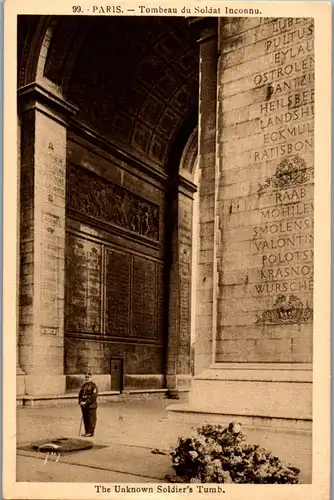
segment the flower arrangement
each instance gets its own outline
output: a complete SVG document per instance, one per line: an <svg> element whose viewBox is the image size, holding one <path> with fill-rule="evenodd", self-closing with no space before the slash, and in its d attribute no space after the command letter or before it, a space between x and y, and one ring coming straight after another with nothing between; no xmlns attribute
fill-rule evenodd
<svg viewBox="0 0 334 500"><path fill-rule="evenodd" d="M188 438L179 438L177 447L170 454L176 475L175 482L221 483L290 484L297 484L300 470L284 462L265 449L257 445L247 444L239 423L231 422L226 429L220 425L213 425L207 424L197 429L195 434Z"/></svg>

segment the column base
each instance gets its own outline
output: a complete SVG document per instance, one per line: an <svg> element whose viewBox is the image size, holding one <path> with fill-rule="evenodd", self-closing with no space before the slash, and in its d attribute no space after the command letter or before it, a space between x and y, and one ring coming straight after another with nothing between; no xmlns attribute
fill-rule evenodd
<svg viewBox="0 0 334 500"><path fill-rule="evenodd" d="M267 420L273 422L282 419L287 422L299 421L307 422L306 427L310 428L312 417L312 366L304 364L272 364L231 363L227 364L215 364L200 375L193 378L187 408L169 407L169 411L190 413L194 416L201 414L206 416L211 415L214 422L219 416L238 417L242 417L247 420L254 419Z"/></svg>
<svg viewBox="0 0 334 500"><path fill-rule="evenodd" d="M180 399L180 394L178 389L168 389L166 395L167 398L169 399L173 399L177 400Z"/></svg>
<svg viewBox="0 0 334 500"><path fill-rule="evenodd" d="M16 375L25 375L25 372L24 372L19 364L17 364L16 367Z"/></svg>
<svg viewBox="0 0 334 500"><path fill-rule="evenodd" d="M191 406L198 407L213 408L216 414L218 408L222 408L222 413L273 418L282 418L307 420L312 419L312 366L305 364L277 364L228 363L213 365L203 373L193 379L190 400Z"/></svg>
<svg viewBox="0 0 334 500"><path fill-rule="evenodd" d="M66 379L65 375L25 375L25 390L27 395L55 395L64 394L66 385Z"/></svg>
<svg viewBox="0 0 334 500"><path fill-rule="evenodd" d="M188 374L178 374L174 375L166 375L167 394L166 394L168 398L173 399L180 399L180 392L190 391L191 387L192 380L192 376Z"/></svg>

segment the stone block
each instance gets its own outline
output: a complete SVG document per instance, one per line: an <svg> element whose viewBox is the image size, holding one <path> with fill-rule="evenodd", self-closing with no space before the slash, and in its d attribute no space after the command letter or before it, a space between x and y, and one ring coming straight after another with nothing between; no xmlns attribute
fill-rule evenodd
<svg viewBox="0 0 334 500"><path fill-rule="evenodd" d="M237 124L242 124L247 122L250 120L258 118L257 115L250 117L250 108L247 106L243 107L235 108L231 110L227 110L225 111L223 107L223 102L219 106L219 115L221 118L221 128L226 127Z"/></svg>
<svg viewBox="0 0 334 500"><path fill-rule="evenodd" d="M66 391L72 392L79 391L85 381L85 374L81 374L79 375L66 375ZM110 391L110 375L100 375L92 373L92 379L94 383L96 383L99 392Z"/></svg>
<svg viewBox="0 0 334 500"><path fill-rule="evenodd" d="M243 17L238 18L222 18L220 30L221 36L224 44L225 40L235 36L239 36L248 31L254 29L262 24L261 18Z"/></svg>
<svg viewBox="0 0 334 500"><path fill-rule="evenodd" d="M124 376L125 389L161 389L165 387L165 376L162 374L149 374L131 375L129 374Z"/></svg>
<svg viewBox="0 0 334 500"><path fill-rule="evenodd" d="M25 375L25 389L27 395L61 395L65 393L66 381L64 375L50 375L43 373L45 374L33 375Z"/></svg>
<svg viewBox="0 0 334 500"><path fill-rule="evenodd" d="M297 338L292 339L292 357L293 361L309 363L312 362L313 356L313 340L312 331L311 331Z"/></svg>
<svg viewBox="0 0 334 500"><path fill-rule="evenodd" d="M25 394L25 376L23 375L16 375L16 394L17 396L21 396Z"/></svg>
<svg viewBox="0 0 334 500"><path fill-rule="evenodd" d="M251 135L256 134L260 132L260 124L261 126L260 117L251 120L236 124L232 124L226 127L220 123L220 127L223 133L224 140L237 140L241 138L248 137ZM219 121L222 121L222 115L219 116Z"/></svg>
<svg viewBox="0 0 334 500"><path fill-rule="evenodd" d="M281 381L275 382L271 380L247 381L247 376L242 380L225 380L218 375L214 380L206 379L204 374L195 377L192 382L192 390L190 394L190 404L196 408L212 408L215 412L224 413L228 413L234 415L247 415L255 417L288 418L296 420L301 419L312 419L312 382L297 382L293 383Z"/></svg>
<svg viewBox="0 0 334 500"><path fill-rule="evenodd" d="M196 311L196 319L197 317L196 324L196 329L198 324L199 329L203 327L208 326L210 323L210 318L212 319L213 306L213 302L211 298L211 301L207 302L208 303L203 303L203 308L201 304L201 312L198 308Z"/></svg>
<svg viewBox="0 0 334 500"><path fill-rule="evenodd" d="M226 112L245 107L255 103L259 103L266 99L268 91L266 87L262 86L258 88L253 88L244 90L239 85L239 89L238 93L230 95L223 93L221 97L223 101L221 108L221 112Z"/></svg>
<svg viewBox="0 0 334 500"><path fill-rule="evenodd" d="M262 134L258 133L247 137L241 138L234 140L230 140L222 134L221 139L223 142L222 146L223 150L225 156L230 156L234 154L241 154L246 151L250 150L254 150L263 147L264 143L264 139Z"/></svg>

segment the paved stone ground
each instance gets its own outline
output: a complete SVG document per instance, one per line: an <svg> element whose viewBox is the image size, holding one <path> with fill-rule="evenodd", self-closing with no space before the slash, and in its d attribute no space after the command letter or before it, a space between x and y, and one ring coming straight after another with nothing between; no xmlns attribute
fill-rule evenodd
<svg viewBox="0 0 334 500"><path fill-rule="evenodd" d="M19 408L17 414L17 481L47 482L51 481L68 482L137 482L163 482L166 474L172 474L171 461L167 454L155 454L151 451L157 449L166 453L176 444L178 436L190 434L193 425L171 421L168 417L165 408L175 401L161 399L153 400L112 402L98 406L98 421L92 449L61 456L57 464L50 459L45 465L44 457L23 445L45 437L78 437L81 415L80 408L75 406L40 408ZM298 448L291 450L278 433L272 432L265 433L248 429L245 433L251 442L265 446L282 458L291 461L302 470L301 481L305 483L310 482L311 475L310 436L298 436Z"/></svg>

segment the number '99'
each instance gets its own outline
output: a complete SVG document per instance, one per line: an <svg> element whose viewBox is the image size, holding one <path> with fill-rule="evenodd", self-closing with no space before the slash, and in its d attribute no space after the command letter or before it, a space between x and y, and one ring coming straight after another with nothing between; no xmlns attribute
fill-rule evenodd
<svg viewBox="0 0 334 500"><path fill-rule="evenodd" d="M81 6L72 6L72 10L74 13L78 13L82 12L82 10Z"/></svg>

